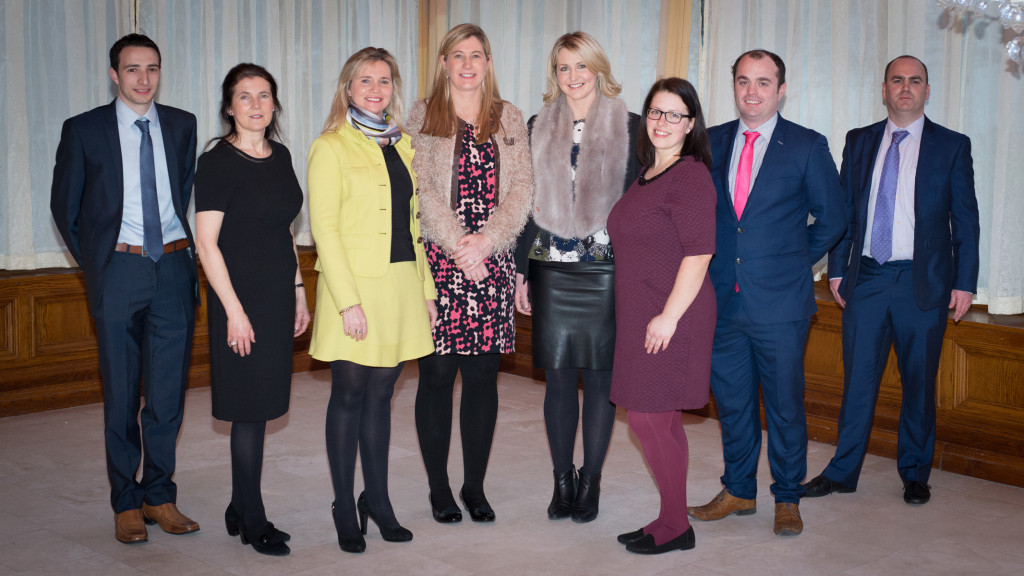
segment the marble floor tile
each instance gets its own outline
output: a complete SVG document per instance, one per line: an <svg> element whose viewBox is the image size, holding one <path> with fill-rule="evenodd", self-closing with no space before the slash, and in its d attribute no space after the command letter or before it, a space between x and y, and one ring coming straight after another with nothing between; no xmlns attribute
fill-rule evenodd
<svg viewBox="0 0 1024 576"><path fill-rule="evenodd" d="M629 554L614 538L656 518L660 504L657 488L622 410L618 412L602 479L601 514L589 524L547 520L546 509L552 490L552 470L542 414L544 383L505 374L499 380L500 411L485 488L498 517L494 524L463 523L440 526L431 517L426 479L415 429L416 364L411 362L402 373L394 393L389 488L397 518L415 534L411 543L385 543L373 522L368 528L366 553L355 555L340 552L330 509L334 497L325 450L324 426L330 390L329 370L295 375L290 413L268 425L263 472L263 494L269 518L292 535L292 556L277 559L257 554L224 531L223 512L230 497L229 424L211 418L209 388L187 391L185 420L178 448L177 482L180 509L203 526L197 533L175 537L151 525L149 543L127 546L114 540L102 441L102 406L96 405L0 419L0 576L185 574L199 576L283 575L322 576L341 574L489 575L755 575L1024 574L1024 490L940 471L932 474L933 499L926 506L910 507L902 503L902 488L892 460L868 455L857 492L803 500L800 508L806 526L802 536L781 538L772 534L773 510L768 463L763 449L759 465L756 515L693 523L698 545L694 550L647 557ZM687 413L683 416L691 456L687 488L690 504L704 504L719 492L723 468L719 422ZM460 387L453 396L454 418L449 465L450 481L456 496L462 482L462 446L458 423ZM833 447L811 442L808 452L808 477L817 476L832 457ZM357 461L354 490L362 490L362 471ZM575 465L583 465L582 442L577 440Z"/></svg>

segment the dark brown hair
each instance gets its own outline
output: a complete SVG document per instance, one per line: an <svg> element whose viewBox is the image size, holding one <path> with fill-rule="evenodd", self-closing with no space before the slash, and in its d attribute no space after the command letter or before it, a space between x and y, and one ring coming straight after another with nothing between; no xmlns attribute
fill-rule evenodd
<svg viewBox="0 0 1024 576"><path fill-rule="evenodd" d="M234 117L228 113L232 103L235 89L238 83L247 78L261 78L269 82L274 108L273 115L264 132L265 139L280 140L279 116L284 111L277 95L278 89L274 78L264 67L251 63L240 63L229 70L222 84L222 95L219 112L219 116L222 122L229 127L227 132L210 140L207 145L217 140L227 139L237 133Z"/></svg>
<svg viewBox="0 0 1024 576"><path fill-rule="evenodd" d="M109 52L110 65L113 70L118 71L121 52L128 47L142 47L154 49L158 56L158 64L162 64L162 57L159 49L155 42L147 36L133 33L124 36L117 40L112 46Z"/></svg>
<svg viewBox="0 0 1024 576"><path fill-rule="evenodd" d="M736 71L739 63L743 58L748 57L754 60L759 60L765 57L769 58L774 62L777 67L777 73L778 87L781 87L786 81L785 77L786 73L785 65L782 59L776 54L766 50L760 49L753 49L742 54L736 59L731 68L734 83L736 79Z"/></svg>
<svg viewBox="0 0 1024 576"><path fill-rule="evenodd" d="M637 154L642 165L648 167L653 165L655 160L655 152L646 128L646 117L654 96L658 93L665 92L679 96L695 122L690 132L686 135L680 153L680 157L690 155L707 166L710 171L712 167L712 157L707 129L702 110L696 90L691 83L684 79L675 77L661 79L654 83L647 95L642 110L642 116L645 120L645 125L639 132L637 142Z"/></svg>

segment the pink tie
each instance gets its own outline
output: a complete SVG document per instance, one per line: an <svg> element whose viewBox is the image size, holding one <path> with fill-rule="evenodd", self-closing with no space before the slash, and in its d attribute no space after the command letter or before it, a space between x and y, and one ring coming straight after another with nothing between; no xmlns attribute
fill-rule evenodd
<svg viewBox="0 0 1024 576"><path fill-rule="evenodd" d="M748 199L752 169L754 141L758 138L759 133L754 131L746 131L744 134L746 141L740 155L739 164L735 180L734 197L735 209L738 221L740 219Z"/></svg>

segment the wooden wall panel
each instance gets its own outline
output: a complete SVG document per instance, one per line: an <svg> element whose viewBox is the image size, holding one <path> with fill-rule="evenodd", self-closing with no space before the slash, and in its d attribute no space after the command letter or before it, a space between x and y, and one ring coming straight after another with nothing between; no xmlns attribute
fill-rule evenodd
<svg viewBox="0 0 1024 576"><path fill-rule="evenodd" d="M972 310L960 325L948 324L937 386L937 436L935 462L937 468L1024 487L1024 317L990 317L982 311ZM92 325L88 314L81 274L73 270L26 273L3 273L0 282L0 417L98 402L103 399ZM841 337L841 312L824 284L817 287L819 309L810 326L805 363L808 433L813 440L834 444L843 388ZM891 352L878 397L869 452L889 457L895 457L901 393L895 358ZM517 314L516 353L502 357L502 370L543 381L543 371L532 368L532 318ZM205 306L198 309L189 380L190 388L209 384L209 346ZM315 309L315 251L300 248L300 262L311 312ZM328 367L308 356L309 331L295 341L293 367L296 372ZM708 407L693 413L715 417L714 398ZM207 285L204 277L201 281L204 304Z"/></svg>

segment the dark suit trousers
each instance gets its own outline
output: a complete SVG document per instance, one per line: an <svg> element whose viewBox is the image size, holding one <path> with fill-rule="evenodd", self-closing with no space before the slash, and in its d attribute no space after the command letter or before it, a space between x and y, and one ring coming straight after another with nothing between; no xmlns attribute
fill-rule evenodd
<svg viewBox="0 0 1024 576"><path fill-rule="evenodd" d="M759 384L765 404L768 438L768 458L774 482L771 486L776 502L799 502L803 491L800 485L806 474L807 429L803 400L804 386L804 354L810 319L770 324L755 324L744 309L741 292L732 295L718 319L713 345L711 382L722 431L725 472L720 480L730 493L739 498L754 499L757 493L756 476L761 444Z"/></svg>
<svg viewBox="0 0 1024 576"><path fill-rule="evenodd" d="M186 250L166 254L156 263L144 256L115 252L109 264L102 302L94 315L97 331L100 369L103 380L105 435L108 474L111 486L111 503L116 513L139 508L144 502L155 506L176 501L176 487L172 479L175 467L175 447L182 419L184 398L194 325L195 308L192 297L190 254ZM142 480L136 478L144 447ZM140 388L146 403L140 412Z"/></svg>
<svg viewBox="0 0 1024 576"><path fill-rule="evenodd" d="M898 434L897 463L899 474L905 483L913 481L927 482L930 474L935 442L935 385L943 338L947 323L948 309L942 306L929 310L921 310L915 299L913 283L913 265L911 261L895 261L880 265L873 259L862 256L856 285L843 313L844 392L839 419L839 435L836 454L824 471L826 477L851 487L857 486L870 435L876 400L890 348L894 344L902 387L902 403Z"/></svg>

